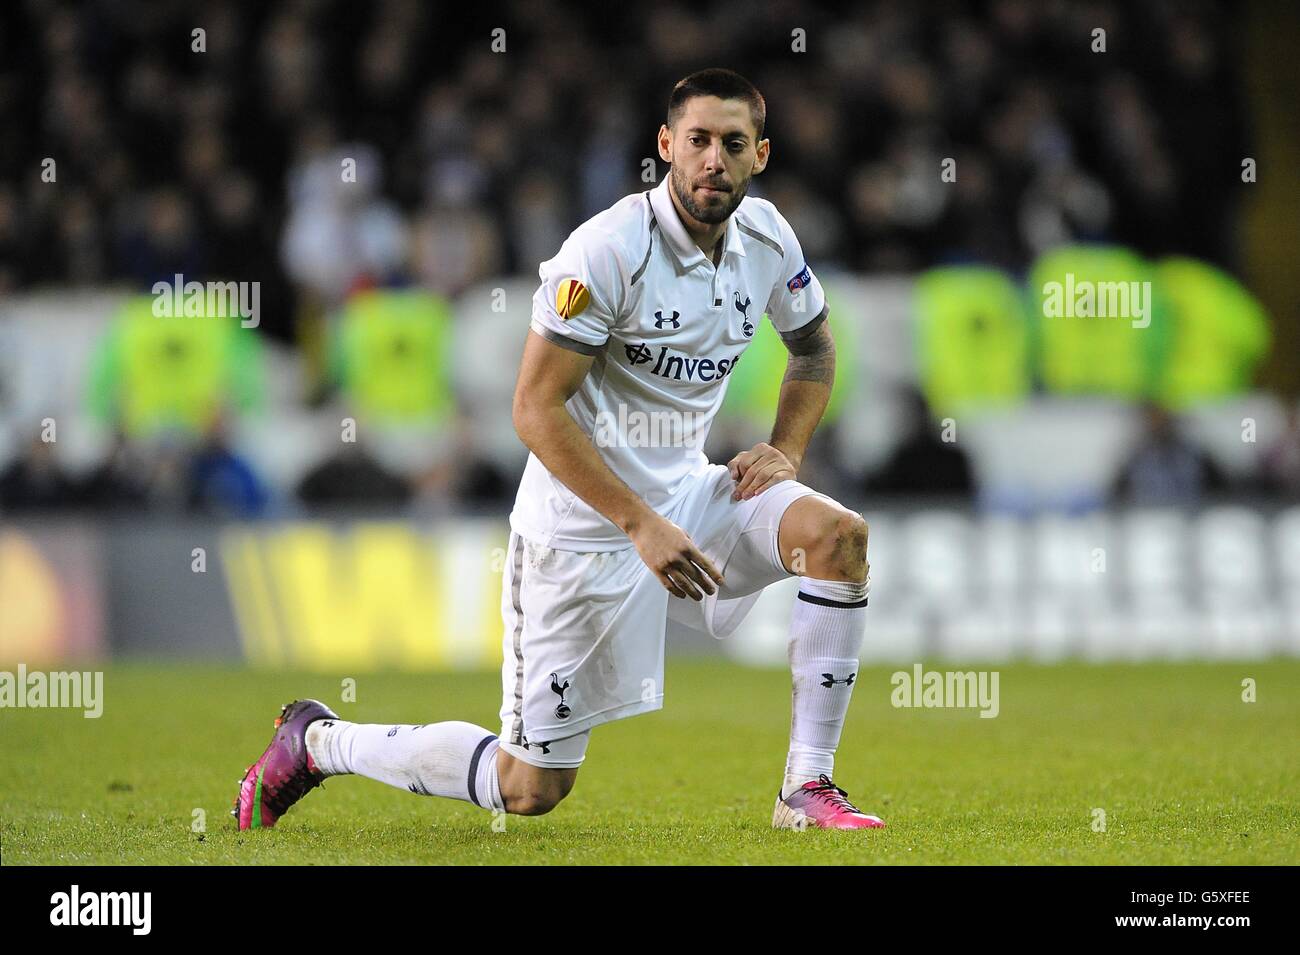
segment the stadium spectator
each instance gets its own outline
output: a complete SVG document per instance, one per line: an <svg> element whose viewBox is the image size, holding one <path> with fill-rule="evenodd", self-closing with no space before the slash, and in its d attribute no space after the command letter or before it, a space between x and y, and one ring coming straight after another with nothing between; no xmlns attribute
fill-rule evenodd
<svg viewBox="0 0 1300 955"><path fill-rule="evenodd" d="M229 447L225 418L218 418L211 425L203 443L197 450L190 465L189 506L191 510L214 516L240 519L262 516L269 502L269 493L248 462Z"/></svg>
<svg viewBox="0 0 1300 955"><path fill-rule="evenodd" d="M299 483L296 492L298 498L309 510L323 510L351 506L404 506L413 498L413 489L407 481L391 473L358 445L344 445L342 449L313 468Z"/></svg>
<svg viewBox="0 0 1300 955"><path fill-rule="evenodd" d="M865 480L867 493L938 494L971 496L975 489L971 466L965 452L952 443L942 441L928 404L920 391L911 388L906 392L907 420L905 435L880 469Z"/></svg>
<svg viewBox="0 0 1300 955"><path fill-rule="evenodd" d="M1288 409L1285 432L1266 449L1261 457L1261 472L1266 490L1291 500L1300 499L1300 406L1293 405Z"/></svg>
<svg viewBox="0 0 1300 955"><path fill-rule="evenodd" d="M1207 495L1227 489L1225 476L1209 455L1179 432L1176 419L1168 410L1155 403L1149 403L1143 407L1144 429L1131 453L1122 466L1112 488L1112 496L1116 501L1141 506L1194 506L1202 502Z"/></svg>
<svg viewBox="0 0 1300 955"><path fill-rule="evenodd" d="M481 450L474 420L471 416L462 413L457 415L451 425L452 442L435 466L426 470L417 481L418 491L424 497L434 499L450 497L463 505L488 509L504 506L512 502L517 483Z"/></svg>
<svg viewBox="0 0 1300 955"><path fill-rule="evenodd" d="M77 503L81 506L103 512L126 510L142 507L146 499L146 493L140 482L140 476L143 472L142 464L125 433L119 430L114 433L111 446L103 461L90 473L77 489Z"/></svg>
<svg viewBox="0 0 1300 955"><path fill-rule="evenodd" d="M13 512L50 510L71 506L76 501L76 484L64 471L54 454L54 443L43 441L38 434L29 441L25 453L0 474L0 511Z"/></svg>

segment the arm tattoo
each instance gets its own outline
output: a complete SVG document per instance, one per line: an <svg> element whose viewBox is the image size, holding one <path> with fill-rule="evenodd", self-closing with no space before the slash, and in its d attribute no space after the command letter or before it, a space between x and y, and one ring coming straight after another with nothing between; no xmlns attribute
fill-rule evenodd
<svg viewBox="0 0 1300 955"><path fill-rule="evenodd" d="M789 355L784 381L798 380L820 382L830 386L834 381L835 348L828 322L822 322L816 331L804 338L785 342Z"/></svg>

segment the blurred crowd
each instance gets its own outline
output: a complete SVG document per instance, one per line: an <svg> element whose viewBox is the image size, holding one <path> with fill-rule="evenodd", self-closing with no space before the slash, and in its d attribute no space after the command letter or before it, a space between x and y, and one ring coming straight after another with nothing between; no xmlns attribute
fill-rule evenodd
<svg viewBox="0 0 1300 955"><path fill-rule="evenodd" d="M702 65L731 65L765 92L773 161L754 187L786 211L812 262L859 271L912 271L945 261L978 261L1018 270L1042 249L1070 239L1111 239L1153 256L1175 251L1231 265L1233 200L1243 142L1229 8L1206 3L904 3L734 2L624 5L590 16L583 5L519 2L458 7L452 20L421 0L242 2L58 2L19 0L0 11L0 104L7 134L0 143L0 291L51 283L89 285L124 279L142 288L174 274L262 281L267 330L291 337L295 317L362 284L409 281L452 296L486 276L533 273L578 223L647 183L640 178L673 82ZM936 175L944 158L956 159L954 189ZM356 184L341 181L343 159L356 161ZM41 162L56 160L56 183L43 181ZM1094 30L1105 30L1105 52L1094 52Z"/></svg>
<svg viewBox="0 0 1300 955"><path fill-rule="evenodd" d="M771 165L752 187L783 210L816 267L867 273L911 272L941 263L978 262L1020 272L1043 250L1074 239L1115 241L1150 256L1179 252L1233 267L1235 199L1244 140L1230 7L1213 3L871 2L724 2L611 6L517 2L457 6L453 16L423 0L239 2L16 2L0 8L0 294L51 286L147 288L173 277L261 282L261 332L291 345L319 365L319 329L359 288L412 285L452 298L493 275L534 275L576 225L663 173L652 146L673 82L702 66L730 65L755 82L767 99ZM36 441L0 480L6 501L164 500L189 507L262 513L270 496L218 430L175 462L157 451L148 466L133 465L122 441L88 487L61 482ZM371 500L404 500L430 486L509 496L511 477L481 472L472 452L463 470L410 485L357 452L294 492L305 502L332 486L371 489ZM859 487L971 491L970 468L918 430L880 475L852 477ZM1123 494L1162 485L1137 461ZM1297 468L1295 446L1280 451L1283 470ZM954 184L937 175L947 158L955 160Z"/></svg>

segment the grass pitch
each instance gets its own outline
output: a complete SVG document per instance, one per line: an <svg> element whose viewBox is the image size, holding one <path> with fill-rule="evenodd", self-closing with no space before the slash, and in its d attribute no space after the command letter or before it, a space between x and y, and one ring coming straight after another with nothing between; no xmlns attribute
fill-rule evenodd
<svg viewBox="0 0 1300 955"><path fill-rule="evenodd" d="M1000 715L981 720L977 710L893 709L889 666L861 671L837 762L836 780L862 809L885 817L888 829L853 832L775 832L768 826L788 740L789 673L678 659L668 667L665 711L597 727L573 794L547 817L505 817L504 831L494 831L491 815L468 804L419 796L362 778L333 778L292 810L274 830L238 833L229 814L242 770L262 752L281 704L303 695L324 700L348 720L403 723L464 719L494 729L499 692L498 674L359 676L356 704L340 704L341 677L261 672L206 666L115 666L104 673L104 713L97 721L72 710L0 709L0 861L4 864L565 864L570 863L1297 864L1300 852L1300 661L1237 664L1006 666L1000 668ZM1241 681L1250 676L1258 685L1257 702L1242 702Z"/></svg>

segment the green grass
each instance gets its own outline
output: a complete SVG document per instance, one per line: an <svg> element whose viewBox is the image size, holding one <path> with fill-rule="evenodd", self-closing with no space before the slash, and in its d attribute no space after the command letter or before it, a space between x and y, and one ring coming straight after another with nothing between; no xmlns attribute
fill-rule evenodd
<svg viewBox="0 0 1300 955"><path fill-rule="evenodd" d="M0 710L0 860L5 864L843 863L1286 864L1300 863L1300 663L1002 667L1000 716L981 720L975 710L895 709L890 704L890 667L861 672L837 762L837 780L863 809L884 816L887 830L850 832L775 832L768 825L788 739L789 673L716 662L678 661L668 667L666 710L597 728L573 794L547 817L506 817L505 832L492 831L490 814L464 803L418 796L362 778L334 778L304 800L274 830L238 833L228 814L242 769L264 748L280 704L299 696L317 696L351 719L381 723L467 719L492 729L500 691L497 674L359 676L356 704L339 704L340 678L194 666L117 666L105 672L105 710L97 721L70 710ZM1257 680L1258 702L1241 702L1242 678ZM192 832L193 809L206 810L206 833ZM1092 831L1093 808L1106 810L1106 832Z"/></svg>

